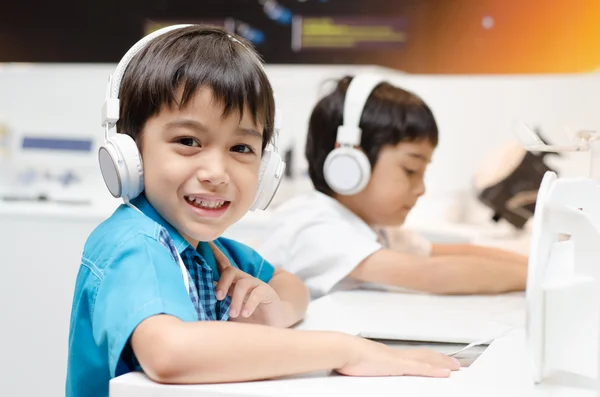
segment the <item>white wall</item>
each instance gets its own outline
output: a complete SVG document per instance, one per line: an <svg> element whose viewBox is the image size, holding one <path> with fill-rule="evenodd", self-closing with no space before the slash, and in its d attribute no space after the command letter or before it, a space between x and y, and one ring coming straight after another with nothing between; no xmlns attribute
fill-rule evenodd
<svg viewBox="0 0 600 397"><path fill-rule="evenodd" d="M429 189L436 192L468 187L471 171L486 155L488 151L499 145L515 138L511 127L515 121L521 120L539 125L549 140L556 143L568 141L566 127L600 129L600 115L597 111L600 104L598 93L600 86L600 75L530 76L411 76L405 79L392 79L422 96L432 107L440 128L440 145L429 176ZM561 161L556 164L567 174L583 171L577 168L586 157L579 155L571 161Z"/></svg>
<svg viewBox="0 0 600 397"><path fill-rule="evenodd" d="M546 138L555 143L568 141L567 129L572 128L600 129L600 113L596 111L600 106L600 74L571 75L521 76L516 75L478 76L410 75L383 68L373 67L368 69L388 76L391 82L415 92L429 104L437 119L440 131L440 143L428 175L428 191L438 194L469 188L472 171L482 160L488 151L515 138L511 127L516 121L521 120L537 125L542 128ZM284 137L282 147L291 140L297 145L298 157L302 157L308 118L315 101L323 92L324 82L331 77L341 77L350 68L290 67L273 66L268 70L278 91L284 113ZM552 163L567 175L586 171L586 154L578 154ZM304 166L300 158L297 165Z"/></svg>
<svg viewBox="0 0 600 397"><path fill-rule="evenodd" d="M471 183L473 172L492 148L515 139L511 127L518 119L540 126L548 139L553 143L568 142L567 128L600 129L600 113L596 111L600 104L600 74L519 76L515 75L468 76L432 75L411 75L380 67L352 65L311 65L295 66L269 65L267 70L276 91L278 106L283 115L283 128L280 143L282 150L294 145L294 161L292 165L296 176L302 177L306 168L304 153L305 133L310 112L316 100L327 91L326 81L362 71L375 71L389 77L390 81L417 93L431 106L439 124L440 143L426 177L427 193L419 202L409 219L438 218L445 215L465 197L472 199L469 203L484 211L473 198ZM0 64L0 119L6 118L15 131L46 134L71 134L94 137L101 143L103 133L99 120L108 75L113 71L114 65L80 64L47 64L43 65L19 64ZM588 153L565 154L562 158L549 157L548 161L566 176L587 173ZM112 201L101 180L95 154L89 157L89 172L93 177L94 196L97 200ZM281 189L274 202L274 206L296 192L311 187L305 179L288 189ZM68 160L65 158L56 158L57 162ZM488 215L477 213L474 218Z"/></svg>
<svg viewBox="0 0 600 397"><path fill-rule="evenodd" d="M428 175L429 194L442 194L468 188L472 171L492 147L514 138L510 126L519 119L538 124L553 142L564 141L568 138L563 128L570 126L600 128L600 113L596 111L600 104L600 75L498 76L451 76L409 75L383 68L364 66L286 66L274 65L267 68L276 91L278 103L283 115L282 149L294 142L296 156L295 167L297 171L304 169L303 148L308 117L315 100L324 92L324 81L361 70L377 71L389 76L391 81L417 93L432 107L440 128L440 144ZM102 139L102 130L99 124L100 110L104 95L107 77L114 65L9 65L0 66L0 118L7 118L14 130L52 134L82 134ZM586 159L585 154L576 154L573 161L562 160L557 164L568 174L579 172ZM91 164L95 166L96 158L91 157Z"/></svg>
<svg viewBox="0 0 600 397"><path fill-rule="evenodd" d="M418 93L431 107L438 121L440 132L440 144L426 177L427 193L419 202L408 220L426 216L437 218L447 213L449 208L456 204L457 197L473 197L470 187L473 171L491 149L514 138L511 126L517 119L539 125L550 140L555 143L567 141L566 127L600 128L600 113L596 111L600 104L600 74L528 76L508 75L483 76L411 75L380 67L351 65L313 65L293 66L271 65L266 68L277 94L277 101L283 116L283 128L280 146L284 149L293 144L295 156L293 167L296 175L302 175L306 168L304 157L305 133L310 112L317 98L327 91L327 80L366 70L385 74L392 82ZM55 134L80 134L94 137L101 141L103 132L99 124L100 107L103 101L108 73L112 72L114 65L71 64L67 65L55 64L38 65L0 64L0 119L4 116L16 131ZM587 173L588 153L578 153L548 160L565 175ZM90 173L94 176L97 200L113 200L102 184L95 156L89 158ZM287 198L295 189L280 190L274 204ZM431 211L430 202L436 202L438 211ZM303 181L301 190L311 186Z"/></svg>

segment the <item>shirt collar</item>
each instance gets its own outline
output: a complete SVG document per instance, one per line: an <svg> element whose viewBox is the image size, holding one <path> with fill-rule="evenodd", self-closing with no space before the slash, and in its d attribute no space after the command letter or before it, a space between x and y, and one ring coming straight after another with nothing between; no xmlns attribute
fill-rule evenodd
<svg viewBox="0 0 600 397"><path fill-rule="evenodd" d="M188 248L193 248L185 238L167 221L159 214L149 202L143 193L131 201L131 204L138 208L142 213L150 218L166 229L173 241L173 243L179 254L180 254Z"/></svg>

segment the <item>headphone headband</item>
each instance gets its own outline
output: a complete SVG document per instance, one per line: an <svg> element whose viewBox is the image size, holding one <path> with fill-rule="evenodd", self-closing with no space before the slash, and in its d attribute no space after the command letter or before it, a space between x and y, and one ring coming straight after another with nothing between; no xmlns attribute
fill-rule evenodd
<svg viewBox="0 0 600 397"><path fill-rule="evenodd" d="M336 142L343 146L360 146L362 132L359 126L364 107L373 90L380 84L386 81L381 76L375 75L365 74L356 76L351 80L346 93L344 102L343 119L342 125L338 127Z"/></svg>
<svg viewBox="0 0 600 397"><path fill-rule="evenodd" d="M147 35L134 44L126 53L118 64L114 73L111 79L109 98L118 98L122 79L131 60L142 50L146 47L148 43L156 38L165 34L170 31L187 27L194 25L190 24L180 24L166 27L157 30Z"/></svg>
<svg viewBox="0 0 600 397"><path fill-rule="evenodd" d="M119 93L122 79L131 60L142 50L147 46L149 42L162 35L170 31L190 26L190 24L182 24L178 25L174 25L159 29L147 35L134 44L126 53L119 62L113 74L109 75L109 81L104 104L102 110L102 126L107 130L114 127L119 118Z"/></svg>
<svg viewBox="0 0 600 397"><path fill-rule="evenodd" d="M134 44L126 53L119 62L113 74L109 75L109 80L104 104L102 108L102 125L107 130L113 128L119 119L119 94L122 80L129 64L136 55L147 46L149 42L160 36L170 31L191 26L193 24L178 24L159 29L147 35ZM276 108L275 112L274 129L274 147L278 150L277 143L278 134L281 127L281 117L279 109ZM248 50L247 46L229 33L228 38ZM266 75L267 73L259 59L258 64Z"/></svg>

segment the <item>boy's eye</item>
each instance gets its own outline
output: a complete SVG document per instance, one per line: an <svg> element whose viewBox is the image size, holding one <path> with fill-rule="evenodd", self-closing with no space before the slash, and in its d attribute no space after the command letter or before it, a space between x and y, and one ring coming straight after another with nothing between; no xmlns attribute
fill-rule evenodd
<svg viewBox="0 0 600 397"><path fill-rule="evenodd" d="M184 137L186 138L181 138L177 140L177 142L185 146L189 146L192 147L196 146L200 146L199 142L195 139L190 137Z"/></svg>
<svg viewBox="0 0 600 397"><path fill-rule="evenodd" d="M242 144L238 145L236 145L231 148L231 151L238 153L248 154L254 152L252 148L250 146Z"/></svg>
<svg viewBox="0 0 600 397"><path fill-rule="evenodd" d="M406 168L404 168L404 170L408 176L416 175L417 171Z"/></svg>

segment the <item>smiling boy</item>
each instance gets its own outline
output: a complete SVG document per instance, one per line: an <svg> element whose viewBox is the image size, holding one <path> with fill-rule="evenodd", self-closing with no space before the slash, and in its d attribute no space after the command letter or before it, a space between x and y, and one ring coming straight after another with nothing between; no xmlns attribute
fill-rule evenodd
<svg viewBox="0 0 600 397"><path fill-rule="evenodd" d="M101 148L100 163L108 189L126 201L90 234L84 248L74 294L70 328L66 396L108 396L109 379L133 371L142 371L152 380L163 383L209 383L253 380L330 369L349 375L420 375L446 377L459 366L457 361L435 352L419 350L403 351L342 333L300 331L287 328L304 317L308 300L306 288L296 276L275 268L250 248L219 236L251 208L261 188L261 163L268 155L267 146L274 136L274 97L260 59L248 43L220 28L205 26L174 26L152 34L133 47L134 55L119 65L113 79L118 97L118 117L111 113L108 128L116 118L116 131ZM124 169L128 172L114 174L115 169Z"/></svg>

